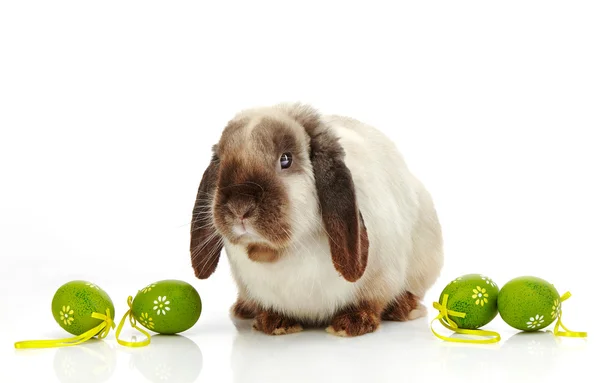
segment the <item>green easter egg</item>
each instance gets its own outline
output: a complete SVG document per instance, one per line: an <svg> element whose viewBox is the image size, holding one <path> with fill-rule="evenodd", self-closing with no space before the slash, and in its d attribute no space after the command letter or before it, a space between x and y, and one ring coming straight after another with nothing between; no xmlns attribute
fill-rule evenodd
<svg viewBox="0 0 600 383"><path fill-rule="evenodd" d="M522 276L513 279L506 283L499 292L498 301L498 307L500 315L505 322L514 328L525 331L535 331L540 330L548 326L558 317L560 310L560 296L556 288L550 282L534 276Z"/></svg>
<svg viewBox="0 0 600 383"><path fill-rule="evenodd" d="M57 323L66 331L74 335L80 335L88 331L101 324L103 320L91 317L93 313L103 314L106 315L106 309L110 309L110 318L114 320L115 311L113 303L111 299L106 292L96 285L87 281L79 280L74 280L66 283L58 288L54 295L51 306L53 316Z"/></svg>
<svg viewBox="0 0 600 383"><path fill-rule="evenodd" d="M495 282L483 275L477 274L468 274L457 278L446 286L442 292L439 299L439 303L442 304L444 295L448 293L447 309L466 314L465 318L449 315L450 319L455 322L458 327L462 329L477 329L487 324L493 320L498 313L497 304L497 299L499 290Z"/></svg>
<svg viewBox="0 0 600 383"><path fill-rule="evenodd" d="M180 333L189 329L196 323L200 316L202 308L202 303L198 292L193 286L186 282L178 280L163 280L151 284L140 290L134 298L132 304L132 313L134 317L141 325L150 330L162 334L173 334Z"/></svg>

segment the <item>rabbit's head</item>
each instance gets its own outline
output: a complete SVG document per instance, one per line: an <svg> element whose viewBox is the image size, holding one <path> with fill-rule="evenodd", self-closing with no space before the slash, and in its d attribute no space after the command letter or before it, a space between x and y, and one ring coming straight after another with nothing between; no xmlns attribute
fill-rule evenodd
<svg viewBox="0 0 600 383"><path fill-rule="evenodd" d="M235 116L226 126L218 143L213 146L213 158L203 174L197 194L192 217L190 250L192 265L198 278L206 279L215 271L224 242L245 247L249 258L258 262L275 262L284 254L290 257L289 247L300 253L303 247L295 243L311 235L327 235L334 266L347 281L356 281L361 277L366 267L368 250L368 237L357 204L352 176L344 161L344 152L337 139L322 121L320 115L310 107L297 104L243 111Z"/></svg>

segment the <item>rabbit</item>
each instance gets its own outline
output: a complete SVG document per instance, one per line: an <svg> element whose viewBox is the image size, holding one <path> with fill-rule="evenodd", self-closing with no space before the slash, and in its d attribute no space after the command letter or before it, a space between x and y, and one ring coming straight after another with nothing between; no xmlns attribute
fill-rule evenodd
<svg viewBox="0 0 600 383"><path fill-rule="evenodd" d="M377 331L383 321L407 321L427 316L427 311L422 302L426 293L439 278L444 259L441 225L431 196L421 181L410 172L401 153L390 139L374 127L350 117L335 115L323 115L311 104L298 102L275 104L244 109L232 116L221 133L220 141L212 146L212 158L202 176L193 207L190 244L191 265L197 278L206 279L215 271L224 248L239 296L229 312L235 317L253 320L252 327L271 336L295 333L312 326L323 328L332 335L354 337Z"/></svg>

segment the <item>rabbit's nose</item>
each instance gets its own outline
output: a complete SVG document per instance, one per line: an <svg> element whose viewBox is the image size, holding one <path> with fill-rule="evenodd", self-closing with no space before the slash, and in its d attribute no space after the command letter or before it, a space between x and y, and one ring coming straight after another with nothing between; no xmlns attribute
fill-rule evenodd
<svg viewBox="0 0 600 383"><path fill-rule="evenodd" d="M227 205L232 214L236 217L242 220L249 218L253 213L256 209L256 203L233 203L230 201Z"/></svg>

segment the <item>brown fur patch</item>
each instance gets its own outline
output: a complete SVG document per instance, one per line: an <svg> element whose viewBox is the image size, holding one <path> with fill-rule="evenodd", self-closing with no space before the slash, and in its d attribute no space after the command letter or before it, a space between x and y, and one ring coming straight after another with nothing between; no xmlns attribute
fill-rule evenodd
<svg viewBox="0 0 600 383"><path fill-rule="evenodd" d="M382 315L382 320L393 321L406 321L410 319L409 316L410 313L419 306L419 299L414 295L410 292L406 291L397 297L387 306Z"/></svg>
<svg viewBox="0 0 600 383"><path fill-rule="evenodd" d="M250 301L240 298L238 299L231 309L232 314L236 317L243 319L251 319L255 317L258 311L258 309L256 305Z"/></svg>
<svg viewBox="0 0 600 383"><path fill-rule="evenodd" d="M340 336L352 337L362 335L376 331L379 327L382 307L376 303L364 301L357 305L354 305L342 310L335 315L330 325L327 329L327 332Z"/></svg>
<svg viewBox="0 0 600 383"><path fill-rule="evenodd" d="M222 232L228 233L240 212L251 211L252 215L248 217L248 223L259 233L274 245L279 247L285 245L289 241L290 223L288 219L289 201L283 183L279 180L274 172L270 172L259 166L244 162L236 157L226 156L221 165L221 170L215 208L215 223ZM235 243L235 238L229 238Z"/></svg>
<svg viewBox="0 0 600 383"><path fill-rule="evenodd" d="M267 263L274 262L280 258L280 252L267 246L259 244L252 244L247 247L248 256L252 261Z"/></svg>
<svg viewBox="0 0 600 383"><path fill-rule="evenodd" d="M253 324L253 328L259 331L261 331L269 335L283 335L302 331L303 328L300 323L272 311L261 311L256 316Z"/></svg>

